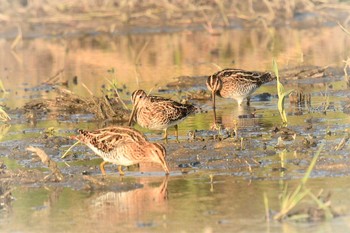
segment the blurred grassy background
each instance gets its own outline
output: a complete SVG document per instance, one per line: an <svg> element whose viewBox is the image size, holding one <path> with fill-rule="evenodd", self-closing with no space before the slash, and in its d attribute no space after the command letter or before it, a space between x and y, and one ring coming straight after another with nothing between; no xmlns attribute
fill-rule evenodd
<svg viewBox="0 0 350 233"><path fill-rule="evenodd" d="M0 32L3 36L14 37L19 24L24 32L29 31L33 32L39 31L44 27L51 30L51 34L62 34L74 31L118 33L128 28L127 33L131 33L130 28L141 28L145 29L164 27L160 31L175 29L185 29L194 30L205 29L214 34L216 29L221 27L274 26L299 26L304 27L339 21L346 26L350 20L350 0L292 0L288 1L272 0L249 0L245 1L235 0L154 0L143 1L135 0L64 0L60 1L38 0L0 0L0 22L3 26Z"/></svg>

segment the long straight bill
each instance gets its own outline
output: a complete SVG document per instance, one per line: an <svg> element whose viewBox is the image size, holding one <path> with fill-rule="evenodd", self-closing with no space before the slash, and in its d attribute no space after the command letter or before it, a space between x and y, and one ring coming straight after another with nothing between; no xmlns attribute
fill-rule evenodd
<svg viewBox="0 0 350 233"><path fill-rule="evenodd" d="M137 105L133 106L132 113L131 114L128 122L128 126L131 126L131 124L133 120L136 113L136 106Z"/></svg>

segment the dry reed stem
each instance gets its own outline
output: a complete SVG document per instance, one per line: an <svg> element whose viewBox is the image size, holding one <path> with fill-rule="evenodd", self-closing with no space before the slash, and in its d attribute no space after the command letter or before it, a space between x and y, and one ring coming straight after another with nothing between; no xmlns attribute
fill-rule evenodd
<svg viewBox="0 0 350 233"><path fill-rule="evenodd" d="M64 177L57 165L57 163L50 159L50 158L42 149L30 146L25 149L28 151L30 151L37 154L37 155L46 166L50 169L52 173L55 177L57 181L63 181L64 179Z"/></svg>
<svg viewBox="0 0 350 233"><path fill-rule="evenodd" d="M337 151L343 149L345 145L350 138L350 135L349 134L345 136L334 149L336 150L334 151Z"/></svg>

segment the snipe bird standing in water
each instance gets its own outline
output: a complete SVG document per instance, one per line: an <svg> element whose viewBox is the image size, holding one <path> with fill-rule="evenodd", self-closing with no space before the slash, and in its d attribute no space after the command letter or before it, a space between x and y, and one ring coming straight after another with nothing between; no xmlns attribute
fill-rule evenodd
<svg viewBox="0 0 350 233"><path fill-rule="evenodd" d="M241 106L243 101L247 97L247 105L250 105L250 97L253 92L263 84L271 81L276 78L270 74L272 73L264 72L257 72L247 71L239 69L225 69L220 71L219 71L208 77L206 84L208 89L211 91L213 106L214 114L214 118L216 121L215 102L215 97L216 95L223 98L232 98L236 100Z"/></svg>
<svg viewBox="0 0 350 233"><path fill-rule="evenodd" d="M166 152L164 146L158 143L152 143L147 140L145 136L136 130L129 127L119 127L115 126L95 130L91 132L83 130L79 130L79 135L72 137L75 139L85 144L104 160L100 165L100 168L103 175L106 174L104 167L106 163L110 163L117 164L120 175L125 175L122 170L122 166L128 166L144 162L152 162L160 164L166 173L169 174L169 170L165 158Z"/></svg>
<svg viewBox="0 0 350 233"><path fill-rule="evenodd" d="M153 130L164 130L164 135L163 139L167 140L167 129L172 126L175 126L175 132L177 142L178 140L178 124L190 115L190 114L195 112L196 107L190 104L182 104L173 100L157 96L148 95L142 90L135 90L132 94L133 109L129 121L129 127L134 119L141 127L147 128Z"/></svg>

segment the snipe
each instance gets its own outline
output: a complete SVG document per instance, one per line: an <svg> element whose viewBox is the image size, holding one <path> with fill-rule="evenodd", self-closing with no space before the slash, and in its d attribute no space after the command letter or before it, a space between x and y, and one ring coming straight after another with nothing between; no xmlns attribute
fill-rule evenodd
<svg viewBox="0 0 350 233"><path fill-rule="evenodd" d="M250 97L252 93L262 85L275 79L276 78L270 74L272 73L264 72L257 72L247 71L239 69L225 69L220 71L219 71L208 77L206 84L208 89L211 91L213 106L214 113L214 117L216 120L215 103L215 97L216 95L223 98L234 98L240 106L246 97L247 99L247 105L250 105Z"/></svg>
<svg viewBox="0 0 350 233"><path fill-rule="evenodd" d="M190 104L182 104L173 100L165 98L158 96L154 96L148 95L142 90L135 90L132 94L133 109L129 121L129 127L134 119L140 126L153 130L164 130L164 135L163 139L167 140L167 129L172 126L174 126L176 131L176 139L178 142L178 124L189 116L190 114L195 112L196 107Z"/></svg>
<svg viewBox="0 0 350 233"><path fill-rule="evenodd" d="M100 168L103 175L106 174L104 167L106 163L110 163L117 164L120 175L125 175L122 170L122 166L128 166L144 162L153 162L161 165L166 173L169 174L169 170L165 158L166 152L164 146L158 143L152 143L147 140L145 136L136 130L129 127L119 127L116 126L99 129L91 132L84 130L78 130L79 135L72 137L85 144L104 160L100 165Z"/></svg>

